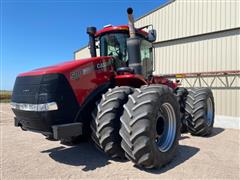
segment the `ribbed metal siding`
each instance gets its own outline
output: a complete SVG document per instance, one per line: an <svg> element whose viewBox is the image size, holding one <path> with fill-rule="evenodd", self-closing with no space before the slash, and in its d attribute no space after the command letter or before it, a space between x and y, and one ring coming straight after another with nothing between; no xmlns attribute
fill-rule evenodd
<svg viewBox="0 0 240 180"><path fill-rule="evenodd" d="M228 29L240 27L240 11L240 0L177 0L164 7L136 21L137 28L147 24L153 24L156 29L157 29L158 33L157 41L162 41L189 36L206 33Z"/></svg>
<svg viewBox="0 0 240 180"><path fill-rule="evenodd" d="M236 35L227 36L223 37L219 37L215 39L196 40L192 42L184 42L184 41L180 44L167 44L167 43L156 45L155 52L155 74L160 74L196 72L218 71L231 70L235 70L240 69L239 49L240 35L240 30L236 30Z"/></svg>
<svg viewBox="0 0 240 180"><path fill-rule="evenodd" d="M213 90L214 95L215 103L216 114L218 115L236 117L240 118L240 113L239 109L240 105L240 91L238 90Z"/></svg>

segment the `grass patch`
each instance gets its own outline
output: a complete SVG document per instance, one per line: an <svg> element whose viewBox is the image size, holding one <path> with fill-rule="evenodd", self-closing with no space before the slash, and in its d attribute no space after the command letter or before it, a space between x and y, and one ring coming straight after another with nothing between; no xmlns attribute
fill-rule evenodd
<svg viewBox="0 0 240 180"><path fill-rule="evenodd" d="M9 103L11 101L12 91L10 91L0 90L0 103Z"/></svg>

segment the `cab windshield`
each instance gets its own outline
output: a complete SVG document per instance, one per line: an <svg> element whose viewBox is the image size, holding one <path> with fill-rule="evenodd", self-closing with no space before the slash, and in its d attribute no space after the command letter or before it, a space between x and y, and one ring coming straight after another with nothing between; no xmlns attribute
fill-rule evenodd
<svg viewBox="0 0 240 180"><path fill-rule="evenodd" d="M127 42L126 44L127 38L130 36L126 33L109 33L102 35L100 38L100 56L112 56L124 62L127 62L128 59L127 54Z"/></svg>
<svg viewBox="0 0 240 180"><path fill-rule="evenodd" d="M129 66L128 65L128 61L127 44L127 40L130 36L126 33L108 33L99 37L100 52L100 56L111 56L115 58L115 66L116 68ZM141 61L143 68L143 72L144 76L147 76L148 74L152 74L153 68L152 48L152 44L145 39L141 37L139 37L141 41L140 44Z"/></svg>

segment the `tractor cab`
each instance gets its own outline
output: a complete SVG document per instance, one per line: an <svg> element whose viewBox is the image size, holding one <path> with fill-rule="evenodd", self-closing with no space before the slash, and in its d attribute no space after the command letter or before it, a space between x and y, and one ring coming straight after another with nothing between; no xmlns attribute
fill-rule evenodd
<svg viewBox="0 0 240 180"><path fill-rule="evenodd" d="M115 67L118 73L128 72L129 73L137 73L130 66L134 66L139 64L137 63L133 63L130 65L129 60L129 52L127 42L130 36L129 33L129 26L116 26L108 25L103 29L96 32L94 27L90 27L87 32L90 36L89 47L92 57L97 56L96 49L98 49L98 54L101 56L112 56L115 61ZM140 49L140 57L139 62L142 68L141 74L146 78L152 74L153 70L153 50L152 43L155 38L150 37L149 34L145 31L143 29L148 27L144 27L136 30L136 36L139 41ZM150 30L151 35L153 36L153 31ZM90 30L94 31L89 33L89 29ZM91 33L95 35L91 37ZM91 42L96 42L92 45ZM92 37L95 40L91 40Z"/></svg>

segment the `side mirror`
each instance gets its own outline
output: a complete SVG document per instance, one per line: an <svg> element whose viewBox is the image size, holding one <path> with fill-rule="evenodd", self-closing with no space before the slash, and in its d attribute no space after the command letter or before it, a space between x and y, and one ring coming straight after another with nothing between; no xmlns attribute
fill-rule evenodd
<svg viewBox="0 0 240 180"><path fill-rule="evenodd" d="M150 29L152 30L149 30L148 35L148 39L151 43L152 42L156 41L156 38L157 34L155 29Z"/></svg>

